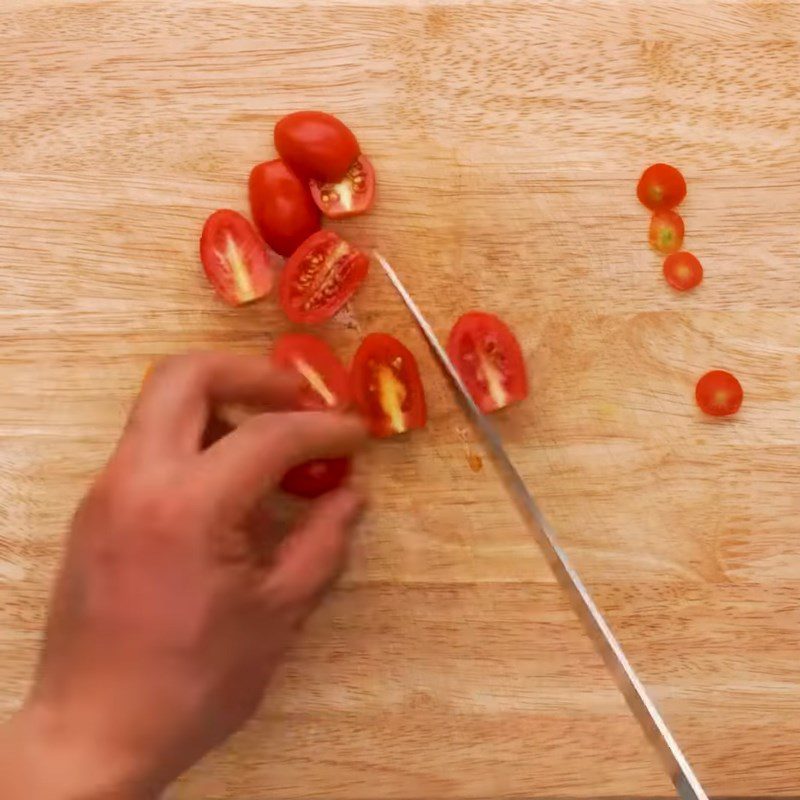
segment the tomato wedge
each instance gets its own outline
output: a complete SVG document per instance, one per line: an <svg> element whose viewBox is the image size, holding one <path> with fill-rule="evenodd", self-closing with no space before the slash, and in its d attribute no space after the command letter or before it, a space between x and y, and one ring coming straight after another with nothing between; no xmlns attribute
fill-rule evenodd
<svg viewBox="0 0 800 800"><path fill-rule="evenodd" d="M354 357L351 371L354 399L366 419L371 434L379 439L426 426L427 412L424 391L416 360L411 352L399 340L385 333L372 333L363 340Z"/></svg>
<svg viewBox="0 0 800 800"><path fill-rule="evenodd" d="M309 185L315 202L324 215L332 219L342 219L352 217L369 211L374 202L375 188L375 173L370 161L362 154L350 167L344 177L336 183L322 183L312 180Z"/></svg>
<svg viewBox="0 0 800 800"><path fill-rule="evenodd" d="M257 164L251 171L249 178L249 197L252 216L265 241L279 254L288 257L303 241L320 228L320 213L311 195L307 182L298 178L280 159Z"/></svg>
<svg viewBox="0 0 800 800"><path fill-rule="evenodd" d="M727 416L736 413L739 409L743 400L743 390L739 381L729 372L722 370L713 370L702 376L696 385L695 396L697 404L704 413L714 416Z"/></svg>
<svg viewBox="0 0 800 800"><path fill-rule="evenodd" d="M664 253L672 253L681 249L684 237L684 222L679 214L671 210L662 210L654 213L651 220L649 232L649 241L651 246L658 251Z"/></svg>
<svg viewBox="0 0 800 800"><path fill-rule="evenodd" d="M692 253L682 251L668 255L664 262L663 267L664 276L669 284L679 291L685 291L693 288L701 283L703 276L703 269L701 263Z"/></svg>
<svg viewBox="0 0 800 800"><path fill-rule="evenodd" d="M685 179L679 170L667 164L661 163L656 163L647 168L641 176L637 188L637 196L641 203L651 210L660 210L671 209L680 204L685 197L687 189Z"/></svg>
<svg viewBox="0 0 800 800"><path fill-rule="evenodd" d="M280 300L282 308L290 320L297 323L313 324L322 322L333 316L355 292L366 276L369 264L369 258L345 241L334 232L322 230L312 235L300 246L286 263L280 278Z"/></svg>
<svg viewBox="0 0 800 800"><path fill-rule="evenodd" d="M475 402L484 413L490 413L525 398L528 393L527 375L520 345L511 330L497 316L488 313L475 311L464 314L454 325L448 338L447 351Z"/></svg>
<svg viewBox="0 0 800 800"><path fill-rule="evenodd" d="M231 305L237 306L252 302L269 294L275 282L277 265L272 263L265 244L248 220L236 211L224 209L212 213L205 222L200 240L200 257L206 276L218 294Z"/></svg>
<svg viewBox="0 0 800 800"><path fill-rule="evenodd" d="M299 175L307 179L334 183L341 180L361 152L355 136L345 124L332 115L317 111L301 111L284 116L276 125L274 131L275 146L282 159Z"/></svg>

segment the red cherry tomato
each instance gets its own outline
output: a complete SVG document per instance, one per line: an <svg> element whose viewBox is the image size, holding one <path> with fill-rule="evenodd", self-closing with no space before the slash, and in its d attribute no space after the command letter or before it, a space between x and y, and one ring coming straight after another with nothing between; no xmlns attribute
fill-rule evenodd
<svg viewBox="0 0 800 800"><path fill-rule="evenodd" d="M671 210L662 210L654 213L651 220L649 232L650 245L659 252L666 253L672 253L681 249L684 237L684 223L680 215Z"/></svg>
<svg viewBox="0 0 800 800"><path fill-rule="evenodd" d="M685 251L669 254L663 263L663 271L667 282L677 290L682 291L692 289L701 283L703 276L703 269L699 260L692 254Z"/></svg>
<svg viewBox="0 0 800 800"><path fill-rule="evenodd" d="M742 404L743 396L743 390L741 384L731 373L721 370L713 370L701 377L696 386L695 395L697 404L704 413L714 416L726 416L736 413Z"/></svg>
<svg viewBox="0 0 800 800"><path fill-rule="evenodd" d="M425 426L427 415L424 391L416 360L413 355L400 341L385 333L372 333L363 340L354 357L351 371L355 401L367 421L370 432L375 437L384 438Z"/></svg>
<svg viewBox="0 0 800 800"><path fill-rule="evenodd" d="M200 241L200 256L205 274L219 295L227 302L235 306L251 302L265 296L271 291L276 279L276 264L271 263L270 256L265 244L247 219L235 211L224 209L213 213L205 222Z"/></svg>
<svg viewBox="0 0 800 800"><path fill-rule="evenodd" d="M519 343L508 327L496 316L482 312L470 312L465 314L456 322L448 338L447 351L474 400L484 413L489 413L526 398L528 391L526 368Z"/></svg>
<svg viewBox="0 0 800 800"><path fill-rule="evenodd" d="M332 115L316 111L300 111L285 116L275 125L274 136L275 146L281 157L297 174L307 179L334 183L341 180L361 152L355 136L345 124Z"/></svg>
<svg viewBox="0 0 800 800"><path fill-rule="evenodd" d="M369 258L345 241L334 232L322 230L312 235L298 248L287 262L281 274L279 291L281 305L288 318L293 322L311 324L323 322L333 316L355 292L366 276L369 264Z"/></svg>
<svg viewBox="0 0 800 800"><path fill-rule="evenodd" d="M651 210L661 210L673 208L682 202L686 194L686 182L680 171L669 165L662 163L657 163L647 168L640 178L637 188L637 196L641 203Z"/></svg>
<svg viewBox="0 0 800 800"><path fill-rule="evenodd" d="M315 203L326 216L332 219L341 219L355 216L369 211L374 202L375 186L375 175L373 167L365 155L361 155L350 167L344 177L338 183L322 183L311 180L310 187Z"/></svg>
<svg viewBox="0 0 800 800"><path fill-rule="evenodd" d="M334 459L319 459L310 461L292 468L284 476L279 487L285 492L311 500L337 488L347 479L351 471L351 460L347 458L336 458Z"/></svg>
<svg viewBox="0 0 800 800"><path fill-rule="evenodd" d="M289 256L303 241L320 228L320 213L314 202L306 181L300 179L279 159L256 165L251 171L249 179L249 196L252 216L265 241L280 255Z"/></svg>

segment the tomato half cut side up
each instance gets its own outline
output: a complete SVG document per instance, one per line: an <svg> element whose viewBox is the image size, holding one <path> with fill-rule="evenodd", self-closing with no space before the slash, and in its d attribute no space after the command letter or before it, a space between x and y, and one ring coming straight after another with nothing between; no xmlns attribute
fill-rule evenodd
<svg viewBox="0 0 800 800"><path fill-rule="evenodd" d="M408 348L395 338L385 333L372 333L363 340L354 357L351 372L354 399L366 420L372 437L383 438L398 435L410 430L424 427L427 419L427 411L423 386L415 357Z"/></svg>
<svg viewBox="0 0 800 800"><path fill-rule="evenodd" d="M649 232L649 242L654 249L662 253L672 253L681 249L685 232L683 220L679 214L671 210L662 210L654 213L651 220Z"/></svg>
<svg viewBox="0 0 800 800"><path fill-rule="evenodd" d="M447 341L447 352L475 402L484 413L491 413L523 399L528 395L527 373L519 342L503 321L489 313L475 311L464 314L455 324Z"/></svg>
<svg viewBox="0 0 800 800"><path fill-rule="evenodd" d="M743 399L743 389L736 377L729 372L722 370L713 370L702 376L696 385L695 398L698 405L703 412L712 416L728 416L737 412L741 406Z"/></svg>
<svg viewBox="0 0 800 800"><path fill-rule="evenodd" d="M369 258L332 231L319 231L307 239L288 260L281 275L280 284L280 299L281 305L288 318L295 323L313 324L322 322L333 316L353 295L368 274Z"/></svg>
<svg viewBox="0 0 800 800"><path fill-rule="evenodd" d="M213 212L205 222L200 240L200 257L206 276L218 294L231 305L237 306L252 302L269 294L275 282L277 265L271 261L266 245L247 219L236 211L225 209Z"/></svg>
<svg viewBox="0 0 800 800"><path fill-rule="evenodd" d="M692 253L682 251L668 255L663 264L663 271L665 278L670 285L677 290L684 291L694 288L702 282L703 276L703 269L701 263Z"/></svg>
<svg viewBox="0 0 800 800"><path fill-rule="evenodd" d="M370 210L374 202L376 180L374 169L366 156L361 155L350 167L344 177L336 183L322 183L311 180L310 187L315 203L325 216L332 219L342 219L357 216Z"/></svg>
<svg viewBox="0 0 800 800"><path fill-rule="evenodd" d="M685 180L680 171L670 165L662 163L655 163L643 171L637 186L637 196L641 203L653 211L671 209L680 204L685 197L687 188Z"/></svg>

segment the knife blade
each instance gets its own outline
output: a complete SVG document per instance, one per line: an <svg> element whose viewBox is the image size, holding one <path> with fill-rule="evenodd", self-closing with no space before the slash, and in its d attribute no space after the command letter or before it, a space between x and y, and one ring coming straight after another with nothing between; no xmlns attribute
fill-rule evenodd
<svg viewBox="0 0 800 800"><path fill-rule="evenodd" d="M458 400L482 438L489 454L528 528L535 538L557 581L568 597L573 608L603 659L611 675L648 740L654 748L681 800L708 800L708 797L688 761L589 592L559 543L557 537L507 453L495 425L479 409L433 329L388 261L377 251L372 252L418 325L434 355L455 389Z"/></svg>

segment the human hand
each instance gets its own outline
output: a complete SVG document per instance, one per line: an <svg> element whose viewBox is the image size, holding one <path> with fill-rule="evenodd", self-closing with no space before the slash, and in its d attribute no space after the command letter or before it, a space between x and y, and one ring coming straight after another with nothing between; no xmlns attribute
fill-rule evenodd
<svg viewBox="0 0 800 800"><path fill-rule="evenodd" d="M313 502L307 518L275 547L270 547L268 512L260 501L290 467L312 458L351 454L364 434L359 421L331 412L289 412L298 391L297 378L276 371L266 358L207 353L166 359L147 380L114 455L81 504L74 518L62 570L56 586L39 670L28 703L0 734L0 793L5 799L152 798L177 776L243 724L255 710L269 678L291 638L344 565L349 529L359 511L361 501L351 489L340 489ZM216 406L234 403L267 406L272 412L253 415L232 432L203 447Z"/></svg>

